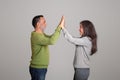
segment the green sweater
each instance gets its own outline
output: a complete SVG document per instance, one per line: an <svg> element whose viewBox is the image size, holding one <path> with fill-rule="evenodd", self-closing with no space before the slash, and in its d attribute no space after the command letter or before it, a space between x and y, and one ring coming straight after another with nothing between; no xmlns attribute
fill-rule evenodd
<svg viewBox="0 0 120 80"><path fill-rule="evenodd" d="M49 50L48 45L53 45L56 41L58 38L60 34L61 28L58 26L54 33L50 36L45 34L46 33L41 34L34 31L31 33L31 44L32 54L30 64L31 67L36 68L47 68L49 64Z"/></svg>

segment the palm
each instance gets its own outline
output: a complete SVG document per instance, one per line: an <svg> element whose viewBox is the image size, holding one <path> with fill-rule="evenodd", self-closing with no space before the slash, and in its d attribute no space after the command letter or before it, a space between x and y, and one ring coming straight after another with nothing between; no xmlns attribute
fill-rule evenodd
<svg viewBox="0 0 120 80"><path fill-rule="evenodd" d="M64 28L65 24L65 19L63 15L62 17L59 25L63 28Z"/></svg>

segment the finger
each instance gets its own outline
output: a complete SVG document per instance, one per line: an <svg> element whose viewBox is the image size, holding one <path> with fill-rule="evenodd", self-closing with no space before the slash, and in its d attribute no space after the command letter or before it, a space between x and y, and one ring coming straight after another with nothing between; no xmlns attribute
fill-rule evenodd
<svg viewBox="0 0 120 80"><path fill-rule="evenodd" d="M66 19L64 18L66 17L62 16L62 20Z"/></svg>

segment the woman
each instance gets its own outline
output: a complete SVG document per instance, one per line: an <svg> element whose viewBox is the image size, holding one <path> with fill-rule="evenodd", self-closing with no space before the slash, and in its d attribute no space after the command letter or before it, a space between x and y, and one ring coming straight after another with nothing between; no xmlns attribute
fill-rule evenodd
<svg viewBox="0 0 120 80"><path fill-rule="evenodd" d="M76 46L75 52L74 63L73 63L75 71L74 78L74 80L88 80L90 69L90 58L89 60L90 55L92 55L96 53L97 49L97 35L93 24L91 24L93 23L87 20L83 20L85 21L80 22L80 30L79 28L80 34L81 36L79 38L75 38L70 35L68 31L64 28L64 16L63 18L63 23L62 21L63 26L62 29L65 37L68 41Z"/></svg>

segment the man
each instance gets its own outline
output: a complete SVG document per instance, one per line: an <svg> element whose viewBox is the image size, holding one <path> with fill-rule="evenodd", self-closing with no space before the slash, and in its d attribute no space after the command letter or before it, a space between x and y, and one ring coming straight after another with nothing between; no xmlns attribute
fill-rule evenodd
<svg viewBox="0 0 120 80"><path fill-rule="evenodd" d="M59 25L56 29L54 33L51 35L46 35L44 32L45 27L46 29L46 21L43 15L37 15L39 16L35 16L32 21L32 24L34 28L34 30L31 34L31 44L32 54L30 64L30 71L31 77L32 79L30 80L45 80L45 75L46 77L47 70L49 63L49 50L48 45L53 45L59 37L61 30L61 28L63 24L62 20L63 18L62 16L61 21Z"/></svg>

